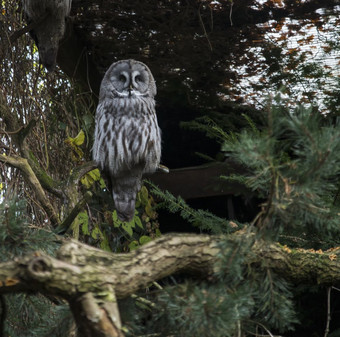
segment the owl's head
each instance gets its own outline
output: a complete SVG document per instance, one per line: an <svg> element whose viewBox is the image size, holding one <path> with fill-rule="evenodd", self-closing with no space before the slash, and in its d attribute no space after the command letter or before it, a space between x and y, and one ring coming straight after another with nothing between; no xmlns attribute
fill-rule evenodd
<svg viewBox="0 0 340 337"><path fill-rule="evenodd" d="M106 73L102 81L100 96L111 96L113 93L113 97L122 97L126 98L133 97L133 98L140 97L149 97L153 98L156 94L156 84L149 68L144 63L130 59L128 60L122 60L112 64Z"/></svg>

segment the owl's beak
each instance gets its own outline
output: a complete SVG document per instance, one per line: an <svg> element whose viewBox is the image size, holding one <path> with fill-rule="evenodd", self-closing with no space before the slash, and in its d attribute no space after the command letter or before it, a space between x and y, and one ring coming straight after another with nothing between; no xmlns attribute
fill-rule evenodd
<svg viewBox="0 0 340 337"><path fill-rule="evenodd" d="M128 91L129 92L129 96L130 98L133 90L133 89L132 85L130 83Z"/></svg>

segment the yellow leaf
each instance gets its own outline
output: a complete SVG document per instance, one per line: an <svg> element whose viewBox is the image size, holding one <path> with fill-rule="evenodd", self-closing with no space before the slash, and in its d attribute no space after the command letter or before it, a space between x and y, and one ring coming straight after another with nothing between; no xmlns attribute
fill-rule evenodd
<svg viewBox="0 0 340 337"><path fill-rule="evenodd" d="M141 201L144 205L145 204L148 202L148 191L146 187L144 186L142 186L140 193Z"/></svg>
<svg viewBox="0 0 340 337"><path fill-rule="evenodd" d="M20 280L15 278L7 277L5 281L5 285L8 286L13 286L21 282L20 281Z"/></svg>
<svg viewBox="0 0 340 337"><path fill-rule="evenodd" d="M38 49L35 43L33 45L33 53L38 53Z"/></svg>
<svg viewBox="0 0 340 337"><path fill-rule="evenodd" d="M91 181L91 179L86 175L84 176L80 179L80 180L83 185L88 189L90 188L93 183L93 181Z"/></svg>
<svg viewBox="0 0 340 337"><path fill-rule="evenodd" d="M145 207L145 213L152 219L156 218L155 217L155 212L154 212L150 203L149 201Z"/></svg>
<svg viewBox="0 0 340 337"><path fill-rule="evenodd" d="M66 137L68 138L64 141L74 147L76 147L82 145L85 139L85 135L83 131L81 129L80 131L76 137L74 138L70 137Z"/></svg>
<svg viewBox="0 0 340 337"><path fill-rule="evenodd" d="M333 261L337 259L337 255L333 254L330 254L329 257L330 260Z"/></svg>
<svg viewBox="0 0 340 337"><path fill-rule="evenodd" d="M73 143L78 146L82 145L83 144L85 139L85 135L83 131L84 130L80 130L80 131L76 137L74 139Z"/></svg>
<svg viewBox="0 0 340 337"><path fill-rule="evenodd" d="M100 174L99 169L95 169L91 171L87 173L87 174L91 176L91 177L94 181L98 181L100 178Z"/></svg>
<svg viewBox="0 0 340 337"><path fill-rule="evenodd" d="M90 188L93 184L94 182L99 180L100 178L100 174L99 169L95 169L85 174L80 180L83 185L85 185L86 188Z"/></svg>

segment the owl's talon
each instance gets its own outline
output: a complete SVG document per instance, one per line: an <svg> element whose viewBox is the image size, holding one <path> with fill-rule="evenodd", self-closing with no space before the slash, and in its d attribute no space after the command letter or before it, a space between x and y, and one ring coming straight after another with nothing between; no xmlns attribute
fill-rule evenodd
<svg viewBox="0 0 340 337"><path fill-rule="evenodd" d="M158 169L157 167L157 171L163 172L164 173L168 173L170 172L169 168L164 165L159 164Z"/></svg>

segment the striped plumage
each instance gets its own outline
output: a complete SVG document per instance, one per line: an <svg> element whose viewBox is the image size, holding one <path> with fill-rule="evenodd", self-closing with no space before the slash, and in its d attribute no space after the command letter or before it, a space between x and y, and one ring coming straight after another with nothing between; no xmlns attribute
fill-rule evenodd
<svg viewBox="0 0 340 337"><path fill-rule="evenodd" d="M134 215L136 195L141 186L142 174L155 172L159 164L161 153L161 136L156 117L154 97L156 93L156 84L148 67L142 63L134 60L124 60L112 64L106 73L101 84L99 102L96 113L96 121L93 150L93 159L111 184L112 193L118 216L122 221L130 221Z"/></svg>

